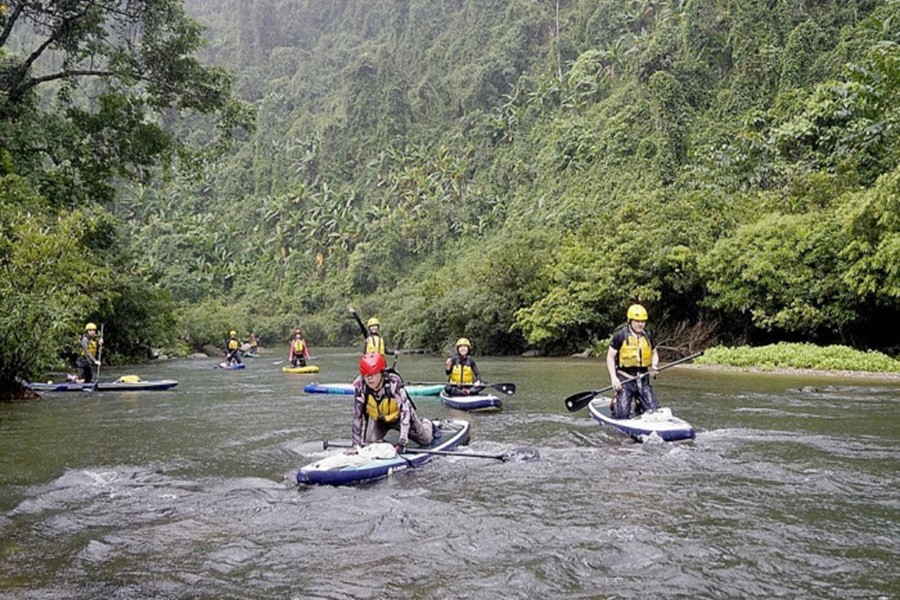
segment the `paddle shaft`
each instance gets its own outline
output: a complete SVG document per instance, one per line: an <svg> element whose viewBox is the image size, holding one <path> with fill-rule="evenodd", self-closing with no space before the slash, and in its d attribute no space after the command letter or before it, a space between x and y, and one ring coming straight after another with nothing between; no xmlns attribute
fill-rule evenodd
<svg viewBox="0 0 900 600"><path fill-rule="evenodd" d="M97 369L96 380L91 388L92 391L98 389L98 387L100 376L100 372L102 364L103 334L104 336L104 325L105 324L101 323L100 333L98 342Z"/></svg>
<svg viewBox="0 0 900 600"><path fill-rule="evenodd" d="M417 454L428 454L454 456L478 458L483 458L499 460L503 462L510 460L510 453L506 453L498 455L471 453L467 453L451 451L437 450L431 450L420 448L405 448L404 453ZM328 449L329 447L342 448L352 448L352 445L341 443L333 443L323 439L323 449Z"/></svg>
<svg viewBox="0 0 900 600"><path fill-rule="evenodd" d="M575 412L585 407L598 395L614 388L614 384L598 390L591 390L574 394L565 399L565 404L569 412ZM701 351L685 357L671 362L656 370L659 372L694 359L702 355ZM620 381L620 383L625 383L643 378L650 373L646 372Z"/></svg>

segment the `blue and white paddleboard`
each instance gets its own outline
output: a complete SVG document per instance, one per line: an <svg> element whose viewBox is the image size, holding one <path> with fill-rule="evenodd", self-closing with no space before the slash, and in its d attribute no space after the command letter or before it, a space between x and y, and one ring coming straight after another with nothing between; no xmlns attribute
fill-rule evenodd
<svg viewBox="0 0 900 600"><path fill-rule="evenodd" d="M588 406L591 416L602 425L615 429L631 437L637 441L644 441L651 436L655 435L665 441L677 441L695 438L694 428L687 422L673 415L670 409L666 407L644 413L635 418L625 419L618 419L613 417L610 407L610 399L605 397L596 397Z"/></svg>
<svg viewBox="0 0 900 600"><path fill-rule="evenodd" d="M379 479L408 468L417 467L440 455L408 452L398 454L390 443L367 444L355 454L351 454L344 450L302 467L297 474L296 478L299 484L338 485L351 485ZM443 452L452 450L468 441L470 429L470 423L464 420L449 419L437 422L442 434L424 449Z"/></svg>

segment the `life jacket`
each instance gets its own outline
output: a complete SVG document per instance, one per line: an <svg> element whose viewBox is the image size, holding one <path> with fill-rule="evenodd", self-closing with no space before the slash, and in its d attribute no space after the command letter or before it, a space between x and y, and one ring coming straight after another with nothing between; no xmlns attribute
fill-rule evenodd
<svg viewBox="0 0 900 600"><path fill-rule="evenodd" d="M229 351L234 351L239 349L240 347L240 341L234 338L230 338L228 342L228 346L227 347Z"/></svg>
<svg viewBox="0 0 900 600"><path fill-rule="evenodd" d="M376 398L372 391L367 388L366 403L366 413L369 418L386 423L393 423L399 420L400 416L400 409L399 405L392 394L389 381L384 381L384 395L380 400Z"/></svg>
<svg viewBox="0 0 900 600"><path fill-rule="evenodd" d="M366 338L365 353L370 353L375 352L384 355L385 353L385 344L383 339L381 336L372 334Z"/></svg>
<svg viewBox="0 0 900 600"><path fill-rule="evenodd" d="M652 348L650 339L645 333L637 335L628 327L625 338L618 352L618 366L624 368L645 368L650 367L652 356Z"/></svg>
<svg viewBox="0 0 900 600"><path fill-rule="evenodd" d="M91 359L96 358L99 350L99 342L97 336L89 340L87 344L83 348L83 354L84 358Z"/></svg>
<svg viewBox="0 0 900 600"><path fill-rule="evenodd" d="M303 340L299 340L295 339L292 343L291 347L293 355L304 355L305 344Z"/></svg>
<svg viewBox="0 0 900 600"><path fill-rule="evenodd" d="M449 377L449 384L469 384L475 382L474 372L467 362L464 365L461 361L460 357L454 357L454 358Z"/></svg>

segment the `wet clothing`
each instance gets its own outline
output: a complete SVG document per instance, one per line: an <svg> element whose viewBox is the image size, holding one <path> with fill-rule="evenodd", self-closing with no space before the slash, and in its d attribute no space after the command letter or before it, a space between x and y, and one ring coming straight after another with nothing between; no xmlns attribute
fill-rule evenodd
<svg viewBox="0 0 900 600"><path fill-rule="evenodd" d="M226 347L226 362L233 364L240 364L243 362L240 354L241 343L237 338L233 337L228 340Z"/></svg>
<svg viewBox="0 0 900 600"><path fill-rule="evenodd" d="M652 362L653 347L652 338L646 330L638 335L630 327L626 326L614 334L609 347L617 352L616 359L617 369L620 379L625 379L649 372ZM658 408L658 401L652 389L649 375L636 379L622 382L622 388L617 392L615 402L615 418L629 418Z"/></svg>
<svg viewBox="0 0 900 600"><path fill-rule="evenodd" d="M94 365L99 365L98 359L100 344L100 338L96 336L90 337L86 333L81 337L79 355L76 361L76 365L78 372L78 378L85 383L91 383L93 380L93 369Z"/></svg>
<svg viewBox="0 0 900 600"><path fill-rule="evenodd" d="M353 382L354 390L354 415L352 429L352 442L354 446L360 446L364 443L381 442L388 431L392 429L399 431L399 444L405 446L410 439L421 446L427 446L432 442L433 436L431 421L419 418L399 376L393 373L384 372L382 389L378 391L370 389L361 375Z"/></svg>
<svg viewBox="0 0 900 600"><path fill-rule="evenodd" d="M309 355L308 346L303 338L297 339L296 337L291 341L290 348L290 363L292 367L305 367L310 356Z"/></svg>

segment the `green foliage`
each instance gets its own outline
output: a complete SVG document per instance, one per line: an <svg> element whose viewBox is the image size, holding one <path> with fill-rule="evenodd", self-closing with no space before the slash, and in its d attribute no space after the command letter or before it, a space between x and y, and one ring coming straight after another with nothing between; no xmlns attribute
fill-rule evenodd
<svg viewBox="0 0 900 600"><path fill-rule="evenodd" d="M199 349L234 328L281 342L294 324L302 325L312 343L356 343L359 334L346 312L347 303L381 318L390 336L406 332L405 346L445 350L459 334L474 339L478 353L581 350L607 338L635 299L649 305L656 330L683 336L718 322L736 339L779 337L890 345L894 330L872 324L898 315L895 233L898 83L896 1L811 2L574 0L562 3L513 1L322 2L318 0L188 0L188 13L209 25L208 46L200 49L200 30L175 1L133 3L135 24L151 19L135 47L91 46L90 40L118 41L107 5L92 5L94 22L75 22L64 52L77 51L116 71L114 78L42 82L43 93L12 93L2 104L3 172L23 174L58 207L76 207L120 193L111 210L124 221L123 236L107 236L105 264L117 274L104 291L103 309L127 351L144 353L151 343L138 332L155 331L162 343ZM230 81L221 67L236 69L235 89L258 109L256 127L226 154L195 153L170 161L181 144L218 149L214 125L246 122L246 106L223 95ZM11 91L34 75L19 55L0 55ZM45 40L49 30L39 24L23 40ZM171 334L170 302L178 302L177 338ZM219 67L201 68L193 56L196 50Z"/></svg>
<svg viewBox="0 0 900 600"><path fill-rule="evenodd" d="M110 269L100 266L91 240L103 237L105 225L102 217L91 217L79 210L57 216L45 210L46 201L32 190L26 181L16 176L0 177L0 308L0 390L16 389L18 378L27 380L44 368L60 366L58 357L71 352L86 319L95 318L111 281Z"/></svg>
<svg viewBox="0 0 900 600"><path fill-rule="evenodd" d="M895 306L900 297L900 167L881 177L871 189L850 196L841 208L845 221L845 234L848 238L848 242L842 253L842 257L849 262L849 267L843 272L843 279L852 289L859 298L873 301L881 309Z"/></svg>
<svg viewBox="0 0 900 600"><path fill-rule="evenodd" d="M841 332L856 316L853 299L841 277L843 263L838 256L846 243L837 220L827 212L811 213L801 215L765 215L756 222L739 227L733 235L721 238L700 263L711 294L707 301L715 309L724 311L735 318L749 318L753 326L765 331L779 331L810 336L828 332Z"/></svg>
<svg viewBox="0 0 900 600"><path fill-rule="evenodd" d="M878 351L862 351L841 345L819 346L808 343L778 343L759 347L716 347L707 349L695 362L702 365L718 365L760 368L769 370L783 368L875 372L900 372L900 362Z"/></svg>
<svg viewBox="0 0 900 600"><path fill-rule="evenodd" d="M230 330L235 330L242 339L246 338L251 331L256 331L246 313L238 307L225 305L220 300L211 299L198 303L183 307L176 312L178 327L185 345L190 348L197 350L211 344L222 348L224 353L225 342L228 338Z"/></svg>
<svg viewBox="0 0 900 600"><path fill-rule="evenodd" d="M177 150L186 150L165 130L162 116L166 111L217 114L226 140L236 128L250 124L248 108L230 95L230 75L221 68L204 67L192 56L203 43L201 25L185 17L179 0L117 0L100 4L90 0L74 0L67 2L17 2L14 7L0 13L0 49L7 49L14 39L16 51L4 55L0 65L0 125L18 172L29 177L40 192L60 206L71 206L89 199L111 201L116 178L144 179L149 169L171 159Z"/></svg>

